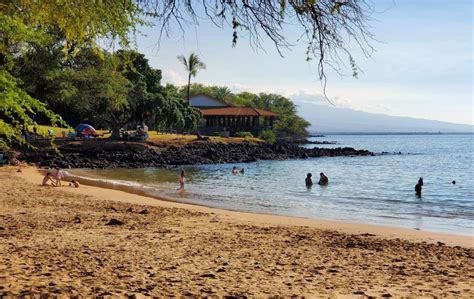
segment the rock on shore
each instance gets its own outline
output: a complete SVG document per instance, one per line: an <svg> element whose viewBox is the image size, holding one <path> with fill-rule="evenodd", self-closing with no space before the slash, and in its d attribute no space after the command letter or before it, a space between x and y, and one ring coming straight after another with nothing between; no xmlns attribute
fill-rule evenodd
<svg viewBox="0 0 474 299"><path fill-rule="evenodd" d="M366 150L357 150L349 147L328 149L329 148L305 148L292 144L271 144L263 143L257 144L245 142L241 143L219 143L203 141L189 143L183 146L171 146L163 148L132 144L117 143L112 146L92 146L84 144L66 144L60 147L60 155L51 150L24 153L21 158L27 162L39 164L39 166L58 166L64 168L113 168L118 167L129 168L156 167L168 165L204 164L250 162L260 160L271 160L302 159L312 157L343 156L366 156L374 154Z"/></svg>

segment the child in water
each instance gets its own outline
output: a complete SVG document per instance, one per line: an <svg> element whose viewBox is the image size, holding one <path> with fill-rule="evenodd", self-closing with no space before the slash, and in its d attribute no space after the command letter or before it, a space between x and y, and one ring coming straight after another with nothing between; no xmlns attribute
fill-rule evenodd
<svg viewBox="0 0 474 299"><path fill-rule="evenodd" d="M184 189L184 187L186 180L184 171L181 171L181 173L179 179L180 189Z"/></svg>

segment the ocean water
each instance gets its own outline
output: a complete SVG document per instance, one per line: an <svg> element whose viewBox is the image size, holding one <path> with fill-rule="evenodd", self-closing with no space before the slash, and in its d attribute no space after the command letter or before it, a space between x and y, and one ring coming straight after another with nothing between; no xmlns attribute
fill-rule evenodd
<svg viewBox="0 0 474 299"><path fill-rule="evenodd" d="M474 205L474 134L459 135L437 134L433 135L329 135L311 140L337 141L337 145L303 145L309 147L318 146L330 147L349 146L358 149L366 149L376 153L390 153L366 157L331 157L278 161L264 161L236 164L195 165L166 169L159 168L94 170L76 169L68 171L73 175L90 178L113 187L135 188L151 195L165 196L177 201L225 209L318 219L339 220L357 223L375 224L466 235L473 235ZM307 172L313 173L313 179L316 183L321 171L329 177L329 184L325 186L315 185L308 189L304 183ZM185 170L187 181L185 192L177 190L180 170ZM420 176L424 181L422 197L415 196L414 187ZM245 169L245 174L232 175L231 170L233 166Z"/></svg>

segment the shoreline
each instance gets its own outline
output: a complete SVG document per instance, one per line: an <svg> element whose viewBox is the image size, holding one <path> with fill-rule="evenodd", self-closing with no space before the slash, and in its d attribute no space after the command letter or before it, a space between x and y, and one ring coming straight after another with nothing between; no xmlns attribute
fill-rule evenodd
<svg viewBox="0 0 474 299"><path fill-rule="evenodd" d="M228 211L160 200L115 190L83 185L79 188L41 186L42 177L35 167L16 167L0 167L0 184L7 187L0 194L0 243L1 253L0 298L41 297L48 294L54 297L97 297L129 298L156 297L253 297L369 298L391 297L404 298L425 297L452 298L473 298L472 275L474 268L474 249L469 241L473 238L375 226Z"/></svg>
<svg viewBox="0 0 474 299"><path fill-rule="evenodd" d="M467 248L474 248L474 236L452 233L428 231L392 226L388 226L377 224L370 224L337 220L316 219L252 212L221 209L197 204L180 202L171 197L152 195L140 190L123 187L116 188L108 187L96 182L92 179L87 179L84 183L84 178L81 177L81 187L77 189L67 187L68 191L72 190L77 194L99 196L105 200L116 200L124 203L128 203L153 206L179 208L208 213L214 213L226 218L226 220L235 222L244 221L250 223L272 225L284 225L310 227L325 230L333 230L350 234L372 234L382 238L393 239L399 238L414 242L424 242L436 244L437 242L441 242L449 246L459 246ZM41 182L42 178L41 172L46 170L36 167L23 168L24 177L30 182L35 183ZM68 186L63 186L62 189Z"/></svg>

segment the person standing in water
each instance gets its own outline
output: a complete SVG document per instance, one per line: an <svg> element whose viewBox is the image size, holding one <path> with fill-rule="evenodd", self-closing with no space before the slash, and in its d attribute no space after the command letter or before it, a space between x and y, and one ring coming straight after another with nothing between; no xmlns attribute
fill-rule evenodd
<svg viewBox="0 0 474 299"><path fill-rule="evenodd" d="M311 187L313 184L312 178L312 174L310 173L308 173L306 178L305 181L306 187Z"/></svg>
<svg viewBox="0 0 474 299"><path fill-rule="evenodd" d="M184 190L184 186L186 181L185 174L184 170L182 171L181 172L179 179L180 189Z"/></svg>
<svg viewBox="0 0 474 299"><path fill-rule="evenodd" d="M328 178L322 171L320 174L320 179L318 183L321 185L324 185L328 184Z"/></svg>
<svg viewBox="0 0 474 299"><path fill-rule="evenodd" d="M415 191L417 196L421 196L423 183L423 179L421 176L418 181L417 185L415 185Z"/></svg>

